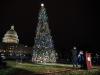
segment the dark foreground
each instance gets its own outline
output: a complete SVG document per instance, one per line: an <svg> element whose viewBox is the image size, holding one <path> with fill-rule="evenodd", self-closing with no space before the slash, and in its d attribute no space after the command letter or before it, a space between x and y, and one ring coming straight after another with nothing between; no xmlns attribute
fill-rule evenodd
<svg viewBox="0 0 100 75"><path fill-rule="evenodd" d="M57 64L39 64L25 63L17 63L14 61L7 61L8 66L6 68L2 69L0 69L0 75L100 75L100 67L99 66L95 67L91 70L82 70L78 68L73 68L72 65Z"/></svg>

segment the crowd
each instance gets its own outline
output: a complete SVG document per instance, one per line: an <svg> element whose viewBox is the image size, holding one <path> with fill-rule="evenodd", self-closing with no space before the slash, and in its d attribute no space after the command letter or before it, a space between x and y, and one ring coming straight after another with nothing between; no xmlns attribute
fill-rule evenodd
<svg viewBox="0 0 100 75"><path fill-rule="evenodd" d="M89 65L90 68L92 65L100 65L100 54L96 52L94 53L90 53L86 51L80 50L75 46L71 49L71 55L72 53L71 58L71 60L74 68L75 67L76 68L87 69L88 65Z"/></svg>
<svg viewBox="0 0 100 75"><path fill-rule="evenodd" d="M75 45L71 51L72 53L72 61L73 67L79 67L83 69L87 68L86 67L85 54L86 53L82 50L78 51L76 46Z"/></svg>

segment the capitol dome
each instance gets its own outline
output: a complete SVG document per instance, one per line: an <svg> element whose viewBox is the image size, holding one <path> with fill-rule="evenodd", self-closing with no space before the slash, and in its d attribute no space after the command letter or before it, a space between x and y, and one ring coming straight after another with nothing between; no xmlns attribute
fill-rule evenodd
<svg viewBox="0 0 100 75"><path fill-rule="evenodd" d="M14 26L11 26L11 29L7 31L3 38L2 42L5 43L13 43L18 44L19 42L18 36L16 31L14 30Z"/></svg>

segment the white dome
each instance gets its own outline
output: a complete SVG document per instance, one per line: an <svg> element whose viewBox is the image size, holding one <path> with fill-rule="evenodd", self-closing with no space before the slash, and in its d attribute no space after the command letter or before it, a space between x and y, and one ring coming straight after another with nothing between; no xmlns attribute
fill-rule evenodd
<svg viewBox="0 0 100 75"><path fill-rule="evenodd" d="M14 29L14 26L11 26L11 29L7 31L3 38L3 41L1 42L8 43L18 43L19 41L17 33Z"/></svg>

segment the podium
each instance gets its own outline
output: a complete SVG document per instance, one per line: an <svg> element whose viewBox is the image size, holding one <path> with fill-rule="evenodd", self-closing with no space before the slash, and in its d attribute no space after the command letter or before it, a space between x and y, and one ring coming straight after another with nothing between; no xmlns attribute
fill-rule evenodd
<svg viewBox="0 0 100 75"><path fill-rule="evenodd" d="M88 70L91 70L93 66L92 65L91 57L91 53L86 53L88 52L85 53L86 59L86 66Z"/></svg>

